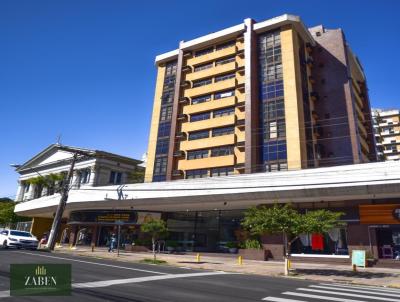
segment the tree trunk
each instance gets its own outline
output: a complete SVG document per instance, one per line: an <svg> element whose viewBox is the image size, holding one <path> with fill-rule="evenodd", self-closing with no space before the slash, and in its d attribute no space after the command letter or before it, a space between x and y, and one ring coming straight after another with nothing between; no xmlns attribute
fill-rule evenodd
<svg viewBox="0 0 400 302"><path fill-rule="evenodd" d="M155 244L156 246L155 242L155 238L153 236L152 240L152 244L153 256L153 260L155 263L156 259L156 255Z"/></svg>
<svg viewBox="0 0 400 302"><path fill-rule="evenodd" d="M287 276L289 275L289 261L288 256L289 252L289 248L287 235L288 234L284 233L284 275Z"/></svg>

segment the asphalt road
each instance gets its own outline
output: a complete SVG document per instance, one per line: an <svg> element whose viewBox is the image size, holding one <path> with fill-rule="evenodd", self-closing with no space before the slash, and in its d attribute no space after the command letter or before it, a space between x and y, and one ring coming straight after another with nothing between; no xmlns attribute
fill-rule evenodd
<svg viewBox="0 0 400 302"><path fill-rule="evenodd" d="M337 284L324 284L293 279L275 278L216 271L197 270L184 268L123 262L82 257L60 254L52 254L34 251L12 250L0 250L0 300L9 301L109 301L161 302L229 302L267 301L284 302L323 301L356 302L387 301L400 302L400 290L390 289L356 287ZM64 297L9 297L9 267L10 263L70 263L72 267L72 295Z"/></svg>

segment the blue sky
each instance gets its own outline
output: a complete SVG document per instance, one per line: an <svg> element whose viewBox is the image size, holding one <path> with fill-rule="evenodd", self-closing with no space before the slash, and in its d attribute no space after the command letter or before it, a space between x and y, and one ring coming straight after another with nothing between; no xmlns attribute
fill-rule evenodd
<svg viewBox="0 0 400 302"><path fill-rule="evenodd" d="M323 24L328 28L343 28L352 48L363 64L368 80L372 105L384 107L400 107L399 78L400 20L397 15L400 10L400 0L326 1L290 0L268 1L204 0L200 1L68 0L49 1L35 0L1 0L0 5L0 108L1 115L0 134L0 196L15 196L17 175L9 166L10 163L22 163L50 144L60 135L64 144L105 150L137 158L146 151L153 98L155 78L154 57L159 54L176 48L179 40L187 40L240 23L247 16L259 21L287 13L300 15L307 26Z"/></svg>

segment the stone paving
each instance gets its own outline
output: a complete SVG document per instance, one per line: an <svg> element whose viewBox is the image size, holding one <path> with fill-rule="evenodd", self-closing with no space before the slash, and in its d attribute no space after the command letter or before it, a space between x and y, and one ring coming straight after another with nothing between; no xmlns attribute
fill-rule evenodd
<svg viewBox="0 0 400 302"><path fill-rule="evenodd" d="M400 269L382 268L370 267L372 268L358 268L357 272L353 272L351 266L347 265L314 264L306 263L293 263L291 270L291 275L287 277L320 281L347 282L347 283L377 286L400 287ZM162 253L157 255L157 259L166 261L168 265L173 265L183 267L202 269L220 270L268 276L276 276L283 277L283 262L277 261L265 261L243 260L241 266L238 262L237 256L221 254L212 254L201 255L198 262L196 256L198 255L194 253L182 254L166 254ZM72 249L65 247L57 247L55 253L59 252L77 255L128 262L137 262L147 258L152 258L152 253L148 252L129 252L121 251L118 257L117 252L109 253L106 248L95 248L93 252L91 248L83 247L79 247Z"/></svg>

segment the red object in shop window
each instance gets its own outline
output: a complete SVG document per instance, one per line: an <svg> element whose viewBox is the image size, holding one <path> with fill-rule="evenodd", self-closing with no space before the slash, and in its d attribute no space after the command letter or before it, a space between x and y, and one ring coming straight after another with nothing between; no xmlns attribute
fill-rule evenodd
<svg viewBox="0 0 400 302"><path fill-rule="evenodd" d="M311 242L312 246L312 250L323 250L324 248L324 239L322 234L312 234Z"/></svg>

